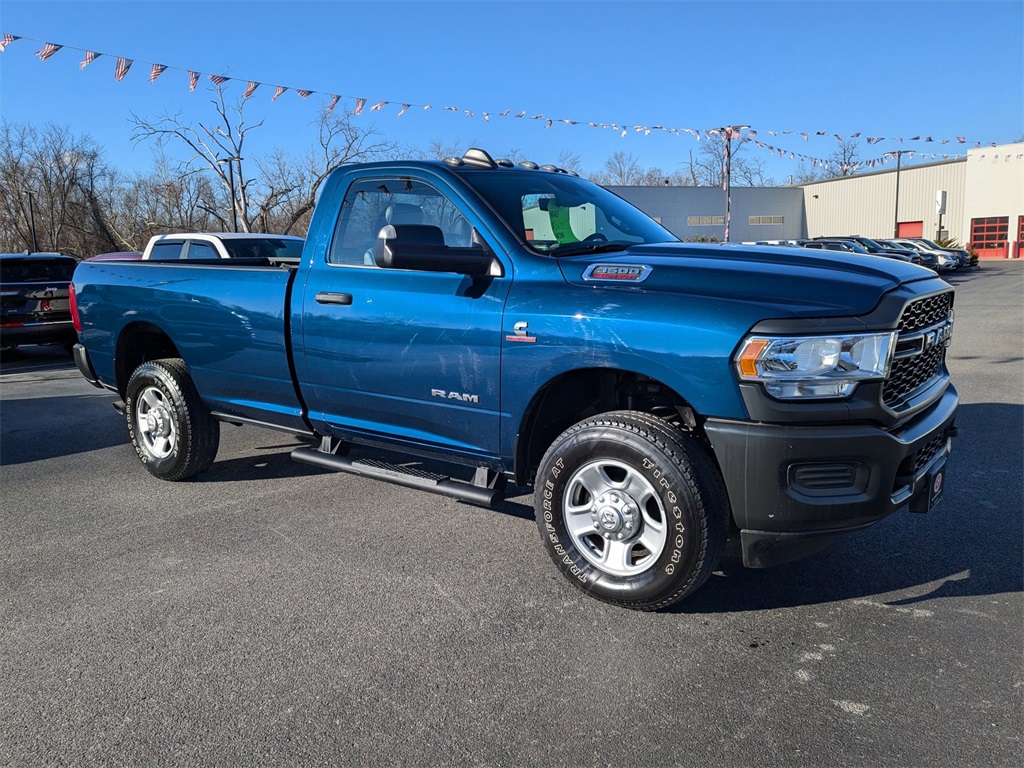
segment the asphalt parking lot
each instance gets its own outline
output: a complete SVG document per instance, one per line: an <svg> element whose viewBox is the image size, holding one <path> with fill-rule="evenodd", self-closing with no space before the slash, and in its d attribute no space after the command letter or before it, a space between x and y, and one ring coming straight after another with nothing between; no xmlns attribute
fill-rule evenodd
<svg viewBox="0 0 1024 768"><path fill-rule="evenodd" d="M292 463L293 438L255 429L225 427L215 467L193 482L165 483L150 476L137 461L109 395L86 384L61 350L30 348L0 360L0 764L401 765L1015 766L1024 761L1022 702L1024 391L1024 269L1021 262L987 262L978 270L949 278L957 287L955 333L948 361L962 400L944 500L930 515L895 514L868 531L842 539L820 555L776 569L749 571L730 558L697 595L662 614L637 614L587 599L564 582L541 547L529 495L515 496L495 513L425 493Z"/></svg>

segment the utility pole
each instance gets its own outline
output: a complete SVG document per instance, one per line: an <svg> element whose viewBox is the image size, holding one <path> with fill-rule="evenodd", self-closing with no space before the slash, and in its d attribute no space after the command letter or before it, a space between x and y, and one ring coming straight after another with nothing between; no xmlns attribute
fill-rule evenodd
<svg viewBox="0 0 1024 768"><path fill-rule="evenodd" d="M898 150L894 153L897 159L896 180L895 192L894 215L894 223L893 238L899 238L899 220L898 213L899 193L900 179L901 157L908 150Z"/></svg>
<svg viewBox="0 0 1024 768"><path fill-rule="evenodd" d="M32 249L34 253L38 253L39 251L34 214L34 207L33 198L35 193L29 189L27 192L28 199L29 221L32 245Z"/></svg>
<svg viewBox="0 0 1024 768"><path fill-rule="evenodd" d="M711 132L722 133L725 140L725 178L723 189L726 195L726 208L724 234L724 242L729 242L730 238L731 206L731 142L733 138L741 137L739 131L750 127L746 125L729 125L711 129Z"/></svg>

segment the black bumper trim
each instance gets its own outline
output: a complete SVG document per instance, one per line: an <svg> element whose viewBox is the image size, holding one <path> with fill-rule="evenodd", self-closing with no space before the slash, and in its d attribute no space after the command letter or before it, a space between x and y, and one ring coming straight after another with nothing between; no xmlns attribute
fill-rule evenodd
<svg viewBox="0 0 1024 768"><path fill-rule="evenodd" d="M81 374L89 383L98 388L104 388L100 382L93 368L86 348L80 343L76 343L73 348L73 357L76 365Z"/></svg>
<svg viewBox="0 0 1024 768"><path fill-rule="evenodd" d="M836 535L865 528L886 517L923 491L929 468L948 457L959 397L951 383L937 401L897 429L889 430L870 424L835 424L812 426L742 422L709 419L704 427L725 481L735 521L744 536L744 562L785 562L827 545ZM792 481L794 465L817 465L848 464L867 475L854 486L829 492L805 493ZM941 446L921 467L914 464L918 452L939 438ZM798 554L784 558L779 551L791 546Z"/></svg>

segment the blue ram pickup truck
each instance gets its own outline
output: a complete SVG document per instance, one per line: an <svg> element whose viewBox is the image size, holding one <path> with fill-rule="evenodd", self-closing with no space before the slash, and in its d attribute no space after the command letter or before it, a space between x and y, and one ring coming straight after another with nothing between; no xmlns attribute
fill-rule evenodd
<svg viewBox="0 0 1024 768"><path fill-rule="evenodd" d="M501 501L508 481L533 488L539 534L554 563L573 585L597 598L633 609L660 609L694 592L714 570L727 536L739 538L746 566L763 568L820 550L839 534L865 529L901 507L928 512L941 496L959 398L944 363L953 323L953 289L929 269L885 258L776 247L687 244L619 197L560 168L498 160L475 148L459 159L351 165L333 171L317 204L299 265L249 259L80 263L74 275L73 310L79 337L75 361L87 381L117 393L130 437L142 463L155 477L179 481L207 470L216 456L221 422L270 427L309 439L291 455L298 461L433 491L485 506ZM381 450L445 461L464 477L416 471L357 454L381 455Z"/></svg>

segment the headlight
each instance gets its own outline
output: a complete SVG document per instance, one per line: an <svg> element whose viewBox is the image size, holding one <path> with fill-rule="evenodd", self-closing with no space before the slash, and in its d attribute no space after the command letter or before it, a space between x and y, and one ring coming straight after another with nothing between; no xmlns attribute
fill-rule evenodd
<svg viewBox="0 0 1024 768"><path fill-rule="evenodd" d="M779 399L814 398L845 398L852 394L859 382L871 380L882 380L887 376L898 332L884 333L797 337L775 337L751 336L743 341L734 361L741 380L761 382L768 394Z"/></svg>

